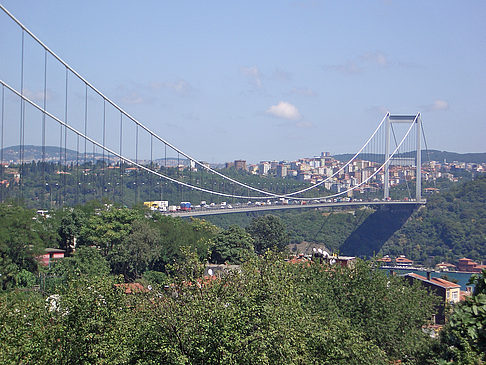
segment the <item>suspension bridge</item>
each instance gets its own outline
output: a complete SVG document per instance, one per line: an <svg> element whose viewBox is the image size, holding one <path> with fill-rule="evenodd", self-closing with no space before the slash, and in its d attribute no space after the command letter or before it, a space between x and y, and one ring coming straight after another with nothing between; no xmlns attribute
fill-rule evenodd
<svg viewBox="0 0 486 365"><path fill-rule="evenodd" d="M420 113L405 115L386 114L359 150L347 162L327 157L304 159L290 163L282 161L277 164L281 171L293 170L295 177L281 175L279 179L257 181L254 175L217 169L178 148L112 100L75 70L35 35L9 11L0 4L0 23L7 32L9 40L0 51L3 60L0 66L1 103L0 158L0 201L20 200L42 209L80 204L92 199L103 199L123 205L131 205L147 201L170 201L169 205L177 207L182 200L194 202L190 210L173 209L167 214L189 216L270 210L369 205L425 205L422 195L422 144L425 140ZM39 153L33 157L28 154L30 146L38 146ZM395 193L398 186L403 190L400 194Z"/></svg>

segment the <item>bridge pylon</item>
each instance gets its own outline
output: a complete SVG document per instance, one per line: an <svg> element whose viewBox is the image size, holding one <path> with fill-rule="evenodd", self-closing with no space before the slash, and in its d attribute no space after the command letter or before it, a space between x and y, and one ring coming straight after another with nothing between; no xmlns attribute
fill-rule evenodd
<svg viewBox="0 0 486 365"><path fill-rule="evenodd" d="M389 197L389 190L390 186L389 179L389 167L392 159L390 159L390 143L391 137L390 133L392 124L399 123L404 123L408 124L412 123L416 123L416 156L415 160L416 166L416 190L415 197L417 202L422 201L421 186L421 181L422 177L421 168L421 139L422 123L420 112L415 115L393 115L388 112L385 122L385 152L384 161L386 162L384 168L384 198L386 201Z"/></svg>

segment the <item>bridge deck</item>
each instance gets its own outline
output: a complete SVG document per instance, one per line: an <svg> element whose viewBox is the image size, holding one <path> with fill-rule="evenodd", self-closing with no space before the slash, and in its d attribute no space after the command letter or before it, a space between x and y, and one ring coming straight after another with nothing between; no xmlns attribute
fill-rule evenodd
<svg viewBox="0 0 486 365"><path fill-rule="evenodd" d="M232 208L197 208L196 210L181 212L171 212L166 215L181 217L191 217L213 215L224 214L253 212L294 209L323 208L346 207L351 206L421 206L426 204L426 200L420 201L365 201L367 202L360 201L340 202L318 203L311 203L300 205L293 204L287 205L262 205L258 206L254 205L250 206L236 206Z"/></svg>

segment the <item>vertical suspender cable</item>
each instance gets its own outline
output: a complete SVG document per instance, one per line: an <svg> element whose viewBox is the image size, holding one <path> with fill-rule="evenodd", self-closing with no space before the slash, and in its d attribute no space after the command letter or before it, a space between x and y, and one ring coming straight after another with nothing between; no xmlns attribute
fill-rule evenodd
<svg viewBox="0 0 486 365"><path fill-rule="evenodd" d="M45 168L46 160L45 162L46 152L45 148L46 140L46 114L42 112L42 175L43 189L46 183L45 172ZM43 109L46 110L47 104L47 59L48 53L45 48L44 63L44 82L43 105ZM44 203L44 193L42 193L42 203Z"/></svg>
<svg viewBox="0 0 486 365"><path fill-rule="evenodd" d="M19 144L19 156L20 160L19 171L19 189L20 187L19 203L22 198L23 192L22 181L23 183L23 161L24 153L23 148L24 148L23 144L24 124L25 103L23 98L21 98L20 105L20 113ZM24 95L24 43L25 33L23 29L22 30L21 55L21 95Z"/></svg>
<svg viewBox="0 0 486 365"><path fill-rule="evenodd" d="M203 184L203 170L204 169L200 168L200 185L201 187L205 186ZM204 192L200 191L200 201L203 201L203 193Z"/></svg>
<svg viewBox="0 0 486 365"><path fill-rule="evenodd" d="M79 134L77 134L76 153L76 205L80 204L79 203L79 191L80 187L79 170Z"/></svg>
<svg viewBox="0 0 486 365"><path fill-rule="evenodd" d="M124 164L122 159L119 159L120 175L120 202L123 206L124 198L123 200L124 188L123 183L124 167L123 169ZM123 113L120 112L120 147L120 156L124 155L122 154L123 150L122 148L123 142Z"/></svg>
<svg viewBox="0 0 486 365"><path fill-rule="evenodd" d="M67 137L68 129L64 127L64 163L63 186L64 200L66 197L66 183L67 175L66 177L67 167ZM64 120L67 125L68 122L68 79L69 73L68 75L68 70L66 67L65 72L66 70L65 77L65 111Z"/></svg>
<svg viewBox="0 0 486 365"><path fill-rule="evenodd" d="M83 199L85 203L86 201L86 194L89 190L88 189L87 182L88 180L86 176L87 166L87 141L85 137L84 140L84 155L83 170L82 168L83 174ZM87 89L87 85L85 82L85 91L84 124L84 135L87 136L87 120L88 108Z"/></svg>
<svg viewBox="0 0 486 365"><path fill-rule="evenodd" d="M177 180L179 180L180 174L179 168L180 164L180 154L178 151L177 164ZM182 185L177 186L180 188L180 195L181 203L183 200L183 194Z"/></svg>
<svg viewBox="0 0 486 365"><path fill-rule="evenodd" d="M98 199L97 192L97 183L98 181L96 173L96 159L95 155L96 151L96 146L93 142L92 145L92 169L91 178L93 190L93 199Z"/></svg>
<svg viewBox="0 0 486 365"><path fill-rule="evenodd" d="M138 202L139 188L139 183L138 179L139 175L139 168L137 167L135 171L136 172L135 181L135 186L136 184L135 191L135 206ZM138 165L138 132L139 134L138 123L136 126L136 147L135 160Z"/></svg>
<svg viewBox="0 0 486 365"><path fill-rule="evenodd" d="M46 115L43 111L42 116L42 190L42 195L41 193L42 199L41 203L44 210L45 208L45 194L47 191L43 189L47 186L46 173L45 175L46 165L46 159L45 161L46 153L45 145L46 143ZM46 110L47 104L47 58L48 54L47 49L44 49L44 82L43 105L43 109Z"/></svg>
<svg viewBox="0 0 486 365"><path fill-rule="evenodd" d="M189 160L189 184L192 185L192 160ZM189 189L189 199L187 200L191 201L190 200L192 189Z"/></svg>
<svg viewBox="0 0 486 365"><path fill-rule="evenodd" d="M87 136L87 124L88 116L87 118L88 108L88 96L87 98L88 87L86 83L85 84L85 104L84 123L84 135ZM85 168L86 170L87 156L87 141L85 137L84 142L84 162Z"/></svg>
<svg viewBox="0 0 486 365"><path fill-rule="evenodd" d="M105 172L106 174L105 165L105 151L106 150L102 149L102 175L103 173L102 180L101 196L103 199L103 195L105 187ZM104 98L103 101L103 128L102 134L103 132L102 141L103 147L105 147L105 135L106 115L106 102Z"/></svg>

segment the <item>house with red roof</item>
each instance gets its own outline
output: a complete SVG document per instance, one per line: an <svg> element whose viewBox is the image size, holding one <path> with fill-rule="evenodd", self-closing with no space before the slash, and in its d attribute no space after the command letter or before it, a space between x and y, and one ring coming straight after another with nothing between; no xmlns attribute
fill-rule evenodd
<svg viewBox="0 0 486 365"><path fill-rule="evenodd" d="M389 266L387 265L391 265L392 261L392 259L388 256L390 255L386 255L382 257L383 258L377 259L377 262L379 262L383 264Z"/></svg>
<svg viewBox="0 0 486 365"><path fill-rule="evenodd" d="M43 254L38 256L37 255L37 259L41 265L46 266L50 266L51 263L55 260L59 259L64 258L65 254L65 250L53 248L45 248Z"/></svg>
<svg viewBox="0 0 486 365"><path fill-rule="evenodd" d="M486 265L482 265L475 262L470 259L466 258L461 258L463 259L459 259L458 264L457 266L459 271L461 271L479 273L484 269L486 269Z"/></svg>
<svg viewBox="0 0 486 365"><path fill-rule="evenodd" d="M441 262L435 266L435 269L439 271L453 271L457 269L458 268L454 265L446 262Z"/></svg>
<svg viewBox="0 0 486 365"><path fill-rule="evenodd" d="M437 307L437 311L435 317L435 324L441 324L445 323L445 307L459 302L461 294L460 289L460 285L441 278L432 277L429 271L426 277L413 273L408 273L404 275L404 278L408 280L412 284L418 281L432 293L438 296L442 299Z"/></svg>
<svg viewBox="0 0 486 365"><path fill-rule="evenodd" d="M408 259L403 255L401 255L395 259L396 266L398 266L409 267L413 265L413 260Z"/></svg>

